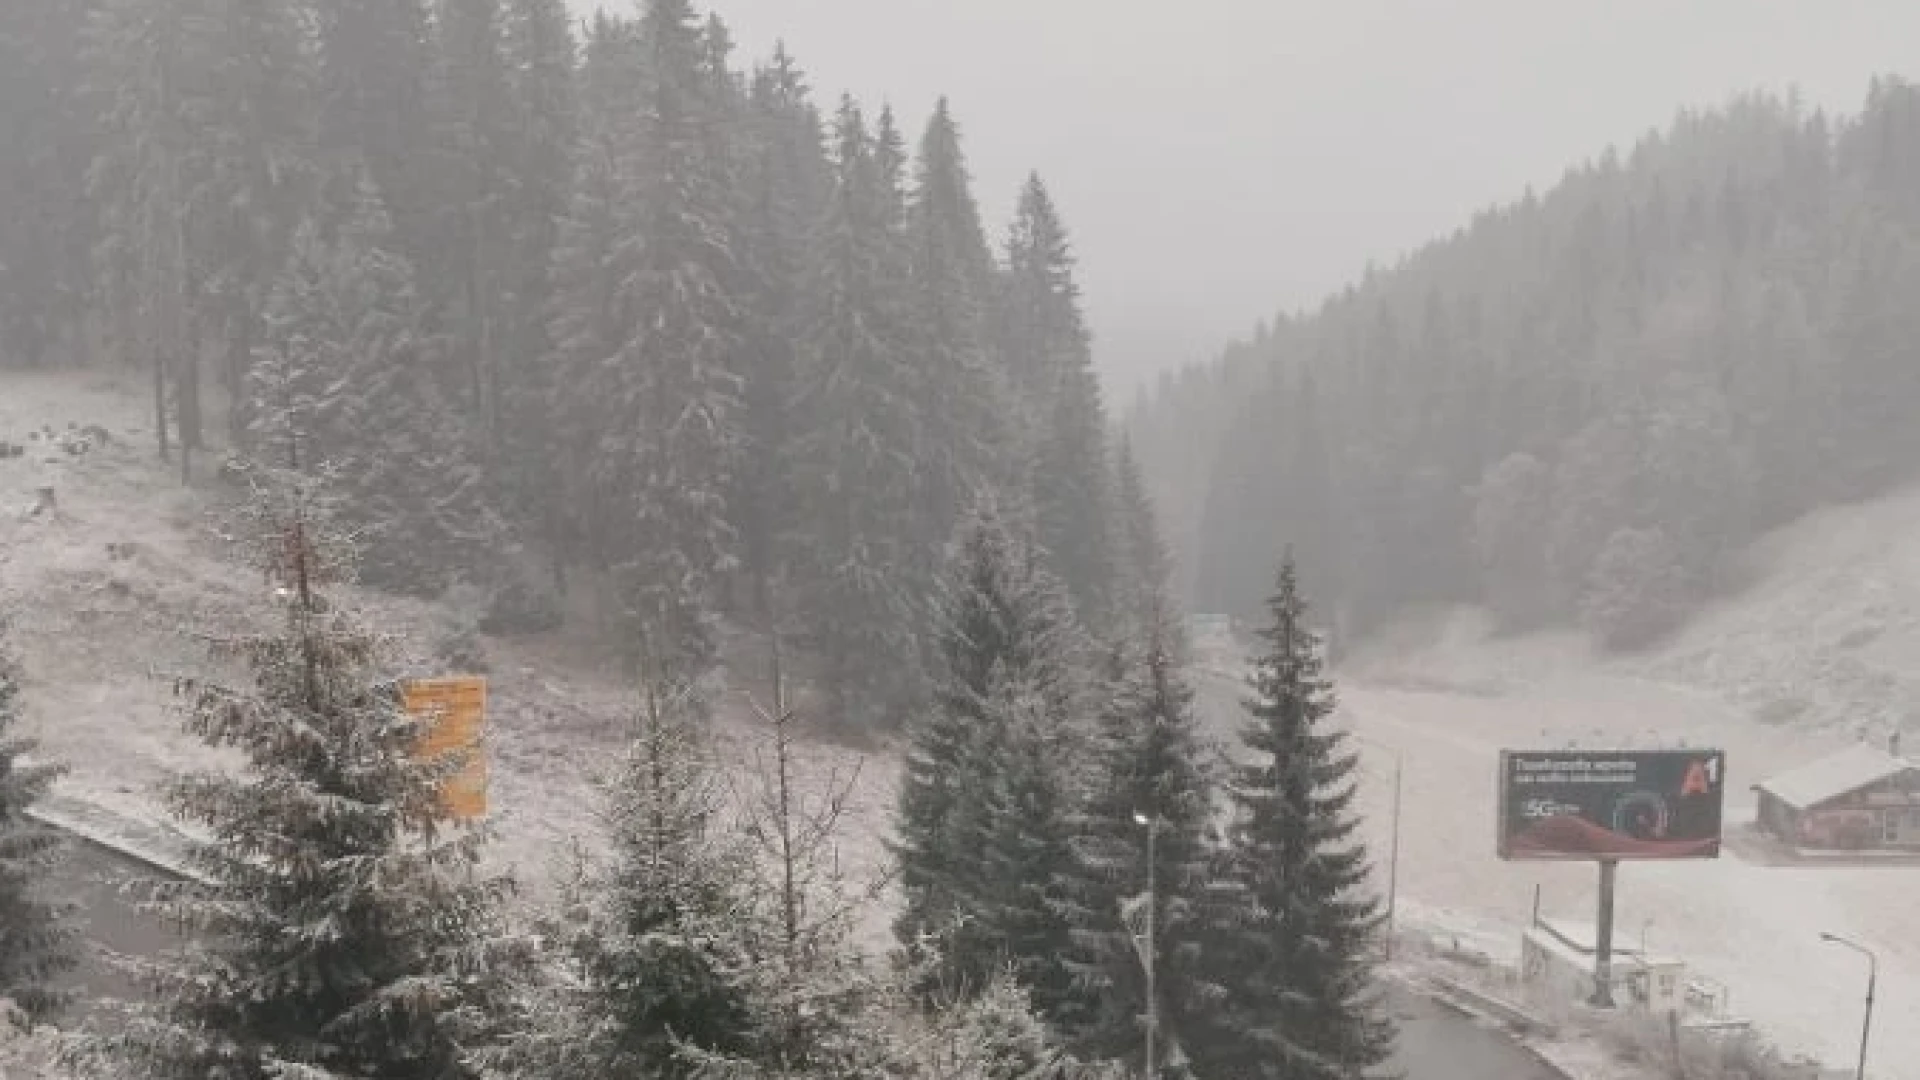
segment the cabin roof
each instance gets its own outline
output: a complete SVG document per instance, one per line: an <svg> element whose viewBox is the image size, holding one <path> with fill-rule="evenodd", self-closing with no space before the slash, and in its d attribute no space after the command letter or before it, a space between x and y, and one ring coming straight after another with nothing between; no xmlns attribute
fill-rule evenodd
<svg viewBox="0 0 1920 1080"><path fill-rule="evenodd" d="M1756 785L1754 789L1768 794L1797 809L1810 808L1897 776L1911 768L1910 763L1879 748L1862 743L1847 748L1768 779Z"/></svg>

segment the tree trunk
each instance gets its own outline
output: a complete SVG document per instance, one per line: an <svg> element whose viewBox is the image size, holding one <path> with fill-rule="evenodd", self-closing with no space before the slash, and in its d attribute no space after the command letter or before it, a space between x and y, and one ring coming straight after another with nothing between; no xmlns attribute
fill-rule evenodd
<svg viewBox="0 0 1920 1080"><path fill-rule="evenodd" d="M166 370L167 364L163 350L156 348L153 354L152 370L154 403L159 456L164 460L170 459L169 422L166 394L167 386Z"/></svg>
<svg viewBox="0 0 1920 1080"><path fill-rule="evenodd" d="M184 341L179 354L180 366L176 373L177 419L176 431L182 450L204 449L203 413L200 386L200 361L197 348L192 341Z"/></svg>
<svg viewBox="0 0 1920 1080"><path fill-rule="evenodd" d="M229 445L236 448L244 445L246 429L251 418L245 398L246 377L251 364L255 317L251 304L243 302L230 333L224 375L225 390L228 396L227 418Z"/></svg>

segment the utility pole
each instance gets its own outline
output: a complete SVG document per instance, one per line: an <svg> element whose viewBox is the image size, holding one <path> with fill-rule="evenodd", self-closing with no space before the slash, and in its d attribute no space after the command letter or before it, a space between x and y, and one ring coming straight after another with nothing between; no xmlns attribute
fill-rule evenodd
<svg viewBox="0 0 1920 1080"><path fill-rule="evenodd" d="M1156 1042L1159 1016L1156 980L1157 862L1156 843L1159 820L1136 812L1133 820L1147 829L1147 901L1145 947L1142 956L1146 985L1145 1052L1145 1066L1142 1075L1149 1080L1157 1076Z"/></svg>
<svg viewBox="0 0 1920 1080"><path fill-rule="evenodd" d="M1856 1080L1865 1080L1866 1065L1877 979L1877 957L1874 952L1857 943L1835 934L1823 932L1820 936L1821 940L1844 947L1858 953L1867 959L1869 966L1865 997L1865 1004L1856 1076Z"/></svg>
<svg viewBox="0 0 1920 1080"><path fill-rule="evenodd" d="M1397 747L1388 746L1353 732L1348 733L1361 743L1393 755L1393 786L1389 861L1385 917L1385 939L1383 945L1385 958L1391 960L1396 923L1397 885L1402 816L1403 772L1404 756Z"/></svg>
<svg viewBox="0 0 1920 1080"><path fill-rule="evenodd" d="M1386 923L1385 956L1390 960L1393 954L1395 931L1395 917L1397 893L1397 879L1400 845L1403 759L1399 751L1394 749L1394 789L1393 793L1389 875L1386 905Z"/></svg>

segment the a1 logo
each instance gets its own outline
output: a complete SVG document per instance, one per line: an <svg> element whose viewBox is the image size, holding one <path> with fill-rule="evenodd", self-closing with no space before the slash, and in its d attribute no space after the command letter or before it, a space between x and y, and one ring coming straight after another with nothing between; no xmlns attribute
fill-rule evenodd
<svg viewBox="0 0 1920 1080"><path fill-rule="evenodd" d="M1679 792L1680 796L1702 795L1711 793L1714 784L1719 782L1719 758L1710 759L1696 759L1690 763Z"/></svg>

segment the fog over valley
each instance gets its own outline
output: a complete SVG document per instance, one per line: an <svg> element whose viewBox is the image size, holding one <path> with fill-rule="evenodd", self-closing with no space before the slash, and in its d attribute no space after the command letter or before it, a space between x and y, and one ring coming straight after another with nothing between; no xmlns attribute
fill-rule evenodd
<svg viewBox="0 0 1920 1080"><path fill-rule="evenodd" d="M1810 104L1842 109L1857 104L1869 72L1902 70L1905 42L1920 34L1920 9L1896 0L1820 5L1788 0L1703 0L1682 4L1539 4L1520 0L1196 1L1175 7L1098 1L742 0L722 11L746 55L765 55L784 38L826 101L845 91L920 117L945 93L973 137L968 149L987 217L1004 221L1026 172L1038 168L1070 211L1103 372L1124 406L1140 381L1205 356L1274 312L1314 305L1364 272L1462 224L1485 204L1551 185L1570 165L1666 124L1681 107L1714 107L1739 90L1799 88ZM604 5L571 0L581 16Z"/></svg>
<svg viewBox="0 0 1920 1080"><path fill-rule="evenodd" d="M1920 554L1920 102L1913 3L1200 0L1161 9L1127 0L621 0L0 0L0 1078L199 1080L1920 1080Z"/></svg>

